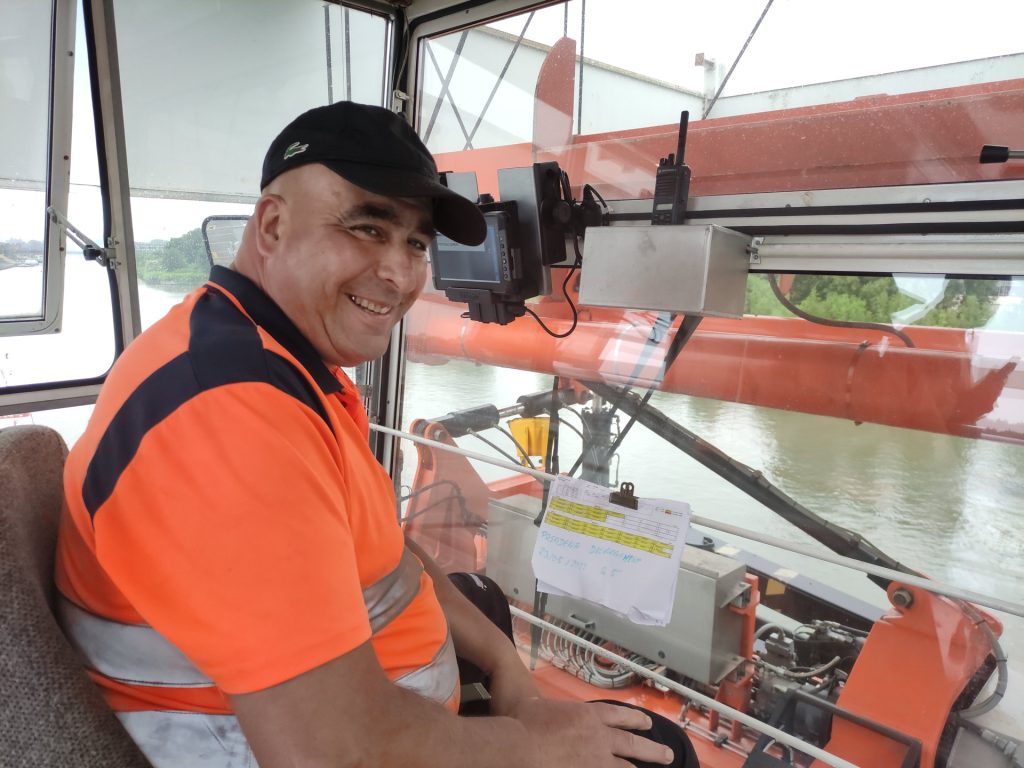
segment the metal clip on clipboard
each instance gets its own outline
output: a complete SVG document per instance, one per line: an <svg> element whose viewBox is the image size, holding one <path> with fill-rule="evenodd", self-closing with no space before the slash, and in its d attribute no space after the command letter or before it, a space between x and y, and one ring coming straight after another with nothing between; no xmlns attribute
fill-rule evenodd
<svg viewBox="0 0 1024 768"><path fill-rule="evenodd" d="M612 491L609 496L609 503L633 509L634 510L638 509L638 501L634 493L634 487L633 483L627 482L622 482L618 491Z"/></svg>

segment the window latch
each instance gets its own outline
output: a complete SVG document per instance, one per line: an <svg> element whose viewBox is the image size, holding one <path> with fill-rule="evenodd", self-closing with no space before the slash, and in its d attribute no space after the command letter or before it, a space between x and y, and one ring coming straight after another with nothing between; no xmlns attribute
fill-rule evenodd
<svg viewBox="0 0 1024 768"><path fill-rule="evenodd" d="M80 247L86 260L96 261L101 266L112 269L116 264L113 254L113 249L101 247L72 224L63 213L51 205L47 210L47 214L51 217L52 221L64 229L68 238L69 238Z"/></svg>

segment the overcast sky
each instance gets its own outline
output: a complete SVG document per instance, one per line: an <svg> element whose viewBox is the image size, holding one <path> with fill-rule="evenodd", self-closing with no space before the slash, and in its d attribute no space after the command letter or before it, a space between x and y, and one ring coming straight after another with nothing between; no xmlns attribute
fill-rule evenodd
<svg viewBox="0 0 1024 768"><path fill-rule="evenodd" d="M1024 47L1024 1L1013 0L774 0L723 93L738 94L882 73L1021 52ZM647 76L700 90L704 76L693 64L695 54L703 53L729 68L768 2L763 0L586 0L585 56ZM563 35L565 15L562 5L536 12L525 37L549 45ZM582 0L570 0L568 7L568 34L579 42ZM498 22L497 27L515 35L521 32L525 16Z"/></svg>
<svg viewBox="0 0 1024 768"><path fill-rule="evenodd" d="M978 0L968 3L945 0L775 0L723 93L727 95L883 73L1024 51L1024 0ZM702 53L717 60L724 72L731 65L765 6L765 0L630 0L586 0L585 56L611 65L699 91L704 87L702 70L694 65L694 54ZM170 238L196 226L206 215L246 212L247 206L140 198L133 207L135 239ZM71 220L95 240L101 238L92 120L79 119L74 124ZM0 190L0 238L42 239L42 194ZM583 0L570 0L567 14L561 5L536 12L526 37L550 45L562 36L567 19L568 33L579 42ZM87 115L85 56L76 58L76 115ZM522 31L525 15L496 23L497 27L515 35Z"/></svg>

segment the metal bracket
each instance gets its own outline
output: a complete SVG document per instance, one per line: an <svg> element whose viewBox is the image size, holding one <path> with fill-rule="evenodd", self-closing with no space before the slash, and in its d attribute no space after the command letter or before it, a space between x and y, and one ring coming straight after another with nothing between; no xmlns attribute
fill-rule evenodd
<svg viewBox="0 0 1024 768"><path fill-rule="evenodd" d="M759 251L760 246L764 244L764 236L753 237L747 249L750 256L750 264L755 265L759 265L761 262Z"/></svg>
<svg viewBox="0 0 1024 768"><path fill-rule="evenodd" d="M47 214L51 217L52 221L62 227L65 231L67 236L82 249L85 259L95 261L105 268L113 269L118 265L113 255L116 242L113 238L108 238L108 246L104 248L100 246L73 225L62 212L51 206L47 208Z"/></svg>
<svg viewBox="0 0 1024 768"><path fill-rule="evenodd" d="M745 582L739 582L722 603L722 606L731 606L740 611L749 604L752 596L752 589L750 584Z"/></svg>
<svg viewBox="0 0 1024 768"><path fill-rule="evenodd" d="M397 88L392 91L392 111L398 114L403 113L410 98L408 94Z"/></svg>
<svg viewBox="0 0 1024 768"><path fill-rule="evenodd" d="M590 631L594 629L596 625L593 620L578 616L574 613L570 613L565 619L565 622L582 631Z"/></svg>

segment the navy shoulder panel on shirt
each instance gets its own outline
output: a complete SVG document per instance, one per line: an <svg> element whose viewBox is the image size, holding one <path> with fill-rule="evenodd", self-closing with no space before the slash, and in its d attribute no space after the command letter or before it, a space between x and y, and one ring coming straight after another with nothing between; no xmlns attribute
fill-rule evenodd
<svg viewBox="0 0 1024 768"><path fill-rule="evenodd" d="M284 392L313 410L331 430L330 420L315 388L295 365L275 352L264 348L255 325L218 291L210 288L196 303L191 313L189 348L149 375L125 401L107 427L88 466L83 485L83 500L91 517L109 499L120 477L134 457L145 435L173 412L200 393L225 385L247 382L264 382Z"/></svg>

